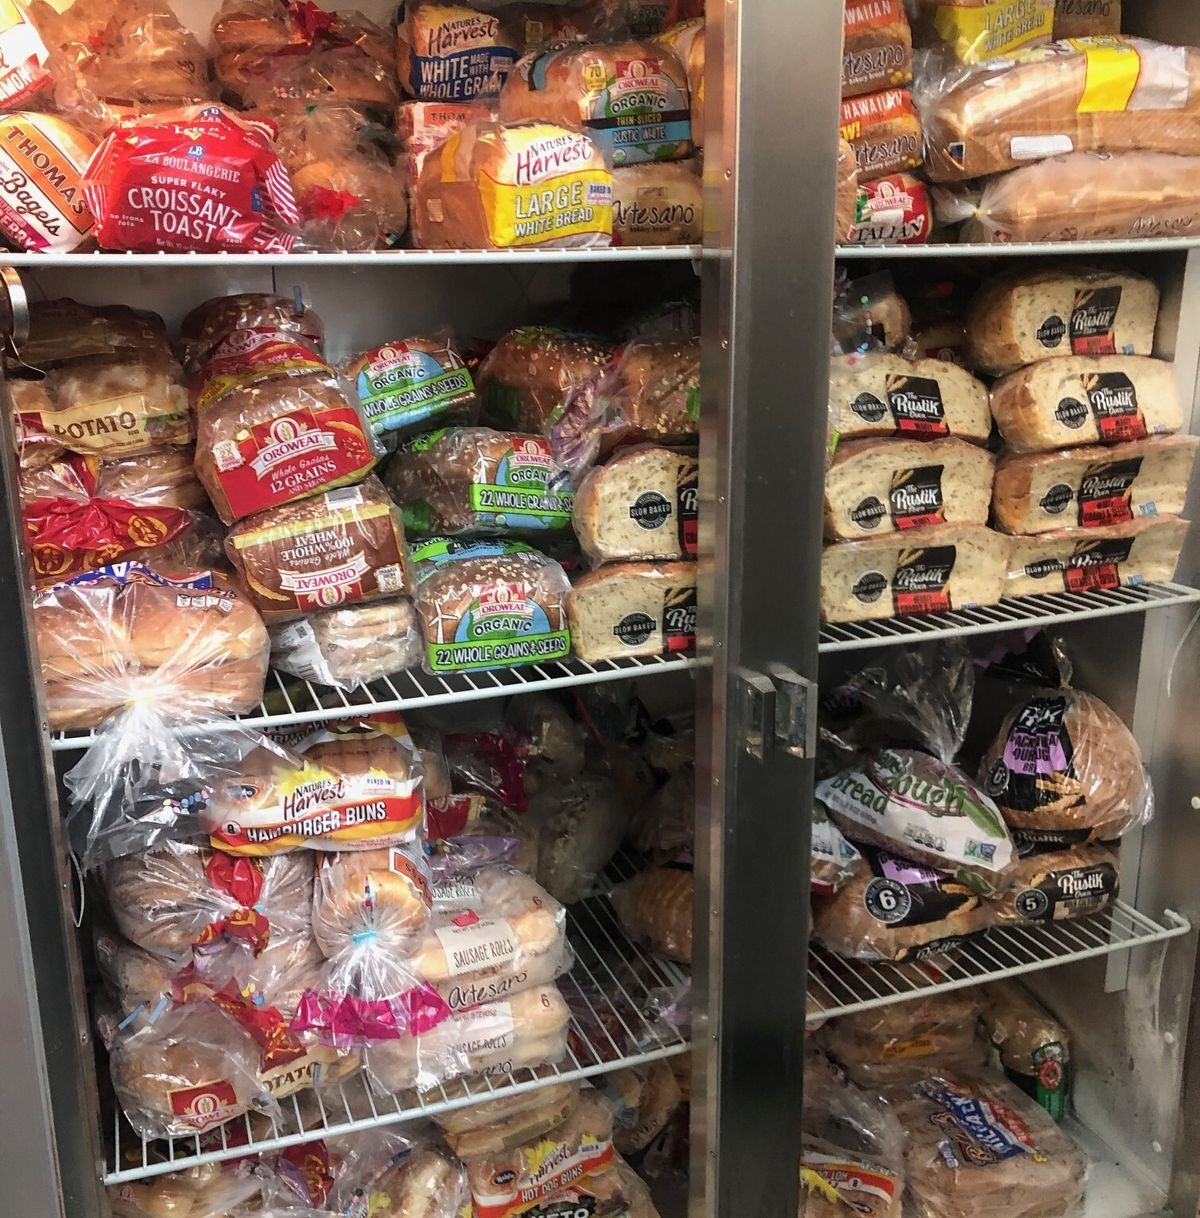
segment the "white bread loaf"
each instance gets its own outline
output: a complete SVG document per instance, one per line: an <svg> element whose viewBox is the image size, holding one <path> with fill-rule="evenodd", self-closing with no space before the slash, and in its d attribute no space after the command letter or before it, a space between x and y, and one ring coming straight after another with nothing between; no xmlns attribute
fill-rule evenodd
<svg viewBox="0 0 1200 1218"><path fill-rule="evenodd" d="M926 441L882 439L855 440L839 445L827 472L824 507L826 539L848 540L945 523L987 524L994 464L992 455L980 447L952 438Z"/></svg>
<svg viewBox="0 0 1200 1218"><path fill-rule="evenodd" d="M1151 516L1108 527L1082 529L1071 528L1014 539L1005 595L1010 596L1115 588L1172 580L1190 524L1177 516Z"/></svg>
<svg viewBox="0 0 1200 1218"><path fill-rule="evenodd" d="M981 525L943 525L825 547L822 558L821 609L826 622L854 622L996 603L1004 593L1012 540Z"/></svg>
<svg viewBox="0 0 1200 1218"><path fill-rule="evenodd" d="M993 514L998 527L1012 534L1035 534L1074 526L1097 527L1123 523L1140 517L1179 514L1183 509L1193 462L1200 437L1170 436L1105 447L1098 446L1046 453L1004 456L997 466L993 495Z"/></svg>
<svg viewBox="0 0 1200 1218"><path fill-rule="evenodd" d="M1060 269L1000 276L985 285L970 302L967 320L967 337L972 366L997 375L1021 366L1056 356L1117 354L1151 355L1159 302L1158 288L1151 279L1130 272Z"/></svg>
<svg viewBox="0 0 1200 1218"><path fill-rule="evenodd" d="M1010 451L1031 452L1083 445L1133 440L1178 432L1183 424L1183 411L1171 363L1138 356L1116 355L1045 360L1008 374L992 385L991 410Z"/></svg>
<svg viewBox="0 0 1200 1218"><path fill-rule="evenodd" d="M830 377L830 401L834 430L842 440L901 434L911 438L951 436L985 445L992 431L986 387L966 370L953 363L939 359L908 360L900 355L881 353L833 358Z"/></svg>
<svg viewBox="0 0 1200 1218"><path fill-rule="evenodd" d="M629 563L605 566L577 580L566 603L574 654L588 662L634 656L657 656L694 650L695 640L696 592L696 566L690 563Z"/></svg>

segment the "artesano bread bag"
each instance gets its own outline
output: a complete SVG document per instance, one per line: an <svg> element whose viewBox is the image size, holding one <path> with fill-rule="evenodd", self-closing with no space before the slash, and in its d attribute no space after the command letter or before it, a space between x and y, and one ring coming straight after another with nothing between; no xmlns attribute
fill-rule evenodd
<svg viewBox="0 0 1200 1218"><path fill-rule="evenodd" d="M840 113L840 135L853 147L860 180L902 172L920 165L922 160L922 133L920 120L908 90L895 88L842 101Z"/></svg>
<svg viewBox="0 0 1200 1218"><path fill-rule="evenodd" d="M698 160L692 159L673 162L642 162L614 170L613 245L699 244L703 234L703 191Z"/></svg>
<svg viewBox="0 0 1200 1218"><path fill-rule="evenodd" d="M1101 35L1113 35L1121 33L1122 0L1055 0L1054 37L1061 39Z"/></svg>
<svg viewBox="0 0 1200 1218"><path fill-rule="evenodd" d="M846 0L844 12L844 37L841 86L842 97L850 97L908 83L912 80L912 38L903 0Z"/></svg>

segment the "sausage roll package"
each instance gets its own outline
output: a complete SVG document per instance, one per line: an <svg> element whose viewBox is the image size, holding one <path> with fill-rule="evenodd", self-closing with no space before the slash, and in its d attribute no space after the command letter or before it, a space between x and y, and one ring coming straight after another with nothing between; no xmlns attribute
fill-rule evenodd
<svg viewBox="0 0 1200 1218"><path fill-rule="evenodd" d="M982 1017L983 1024L1009 1079L1035 1100L1059 1123L1067 1115L1070 1093L1070 1048L1068 1030L1055 1020L1017 983L1009 981L988 986Z"/></svg>
<svg viewBox="0 0 1200 1218"><path fill-rule="evenodd" d="M268 623L285 621L309 612L392 596L408 591L404 531L398 510L377 479L371 476L357 486L344 487L263 511L237 523L226 538L226 553L244 580L251 597Z"/></svg>
<svg viewBox="0 0 1200 1218"><path fill-rule="evenodd" d="M180 322L180 343L186 369L191 375L199 371L214 348L238 331L265 333L277 339L290 335L300 352L284 352L279 354L324 356L324 326L320 317L298 299L263 293L241 293L212 298L192 309ZM283 371L287 371L290 365L285 359ZM243 343L240 354L245 354Z"/></svg>
<svg viewBox="0 0 1200 1218"><path fill-rule="evenodd" d="M693 904L694 884L692 854L690 847L669 863L647 869L620 884L613 894L613 902L621 925L630 936L648 941L655 950L671 959L691 963L693 944Z"/></svg>
<svg viewBox="0 0 1200 1218"><path fill-rule="evenodd" d="M522 45L513 22L463 5L430 3L426 0L405 0L398 15L397 69L402 89L413 98L429 101L461 103L496 97L519 55Z"/></svg>

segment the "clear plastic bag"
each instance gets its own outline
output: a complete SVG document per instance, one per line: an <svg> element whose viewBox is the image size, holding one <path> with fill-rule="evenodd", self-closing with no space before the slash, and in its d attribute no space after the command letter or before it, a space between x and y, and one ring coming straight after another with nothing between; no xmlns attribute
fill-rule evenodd
<svg viewBox="0 0 1200 1218"><path fill-rule="evenodd" d="M325 1208L339 1214L407 1215L411 1218L457 1218L470 1203L465 1170L454 1158L435 1148L428 1139L407 1129L403 1133L394 1129L375 1129L328 1140L328 1153L333 1165L334 1184Z"/></svg>
<svg viewBox="0 0 1200 1218"><path fill-rule="evenodd" d="M920 46L932 46L935 50L918 53L914 67L918 84L928 80L931 74L954 72L957 66L979 64L1047 43L1055 34L1055 0L1034 0L1030 3L1014 3L1010 0L971 0L967 3L946 3L941 0L916 0L917 19L914 23L914 35Z"/></svg>
<svg viewBox="0 0 1200 1218"><path fill-rule="evenodd" d="M429 836L430 866L434 879L434 906L443 910L455 908L464 900L469 904L474 898L473 874L488 866L504 864L532 877L537 874L539 845L538 836L527 818L476 796L454 796L443 803L429 806L427 821Z"/></svg>
<svg viewBox="0 0 1200 1218"><path fill-rule="evenodd" d="M180 322L180 342L186 370L193 375L202 368L211 351L231 335L239 331L249 331L277 336L292 335L297 346L308 349L323 359L324 345L324 324L315 311L305 306L298 288L294 298L262 293L241 293L212 298L193 308Z"/></svg>
<svg viewBox="0 0 1200 1218"><path fill-rule="evenodd" d="M810 892L826 897L835 894L860 870L861 854L844 836L820 804L814 804L812 811L810 862Z"/></svg>
<svg viewBox="0 0 1200 1218"><path fill-rule="evenodd" d="M511 699L505 713L505 721L521 734L520 750L525 763L525 787L532 795L546 785L570 779L582 773L586 760L586 733L584 727L574 719L560 701L551 696L537 693Z"/></svg>
<svg viewBox="0 0 1200 1218"><path fill-rule="evenodd" d="M614 891L612 899L619 919L626 932L640 939L648 940L653 948L672 959L691 963L693 940L693 901L694 883L690 850L671 863L650 868L621 883Z"/></svg>
<svg viewBox="0 0 1200 1218"><path fill-rule="evenodd" d="M644 1150L663 1129L681 1104L683 1097L670 1063L662 1058L641 1066L630 1067L600 1076L594 1085L615 1105L614 1146L621 1154L631 1154Z"/></svg>
<svg viewBox="0 0 1200 1218"><path fill-rule="evenodd" d="M904 347L910 335L912 319L908 304L897 291L890 272L876 272L848 282L835 296L833 314L833 354L854 354L874 350L897 351Z"/></svg>
<svg viewBox="0 0 1200 1218"><path fill-rule="evenodd" d="M433 1118L451 1149L464 1161L502 1152L509 1147L534 1140L560 1125L568 1118L579 1100L580 1086L579 1082L549 1082L544 1085L495 1100L489 1100L437 1114ZM453 1084L446 1089L453 1098L457 1093Z"/></svg>
<svg viewBox="0 0 1200 1218"><path fill-rule="evenodd" d="M585 774L550 786L532 800L527 815L539 834L537 880L556 899L566 905L571 905L598 891L603 871L621 844L630 820L631 810L615 784L605 778Z"/></svg>
<svg viewBox="0 0 1200 1218"><path fill-rule="evenodd" d="M112 1218L225 1218L240 1213L242 1204L255 1202L261 1192L263 1183L249 1160L238 1160L233 1162L209 1164L107 1187L106 1191Z"/></svg>
<svg viewBox="0 0 1200 1218"><path fill-rule="evenodd" d="M1119 862L1116 854L1101 846L1076 845L1045 849L1035 843L1033 853L1026 854L1015 863L1010 873L1010 889L991 903L996 921L1003 924L1030 925L1067 920L1101 912L1110 907L1119 893Z"/></svg>
<svg viewBox="0 0 1200 1218"><path fill-rule="evenodd" d="M983 1024L1009 1078L1060 1123L1066 1115L1070 1100L1070 1039L1066 1028L1054 1019L1016 982L1001 982L988 987L982 1016Z"/></svg>

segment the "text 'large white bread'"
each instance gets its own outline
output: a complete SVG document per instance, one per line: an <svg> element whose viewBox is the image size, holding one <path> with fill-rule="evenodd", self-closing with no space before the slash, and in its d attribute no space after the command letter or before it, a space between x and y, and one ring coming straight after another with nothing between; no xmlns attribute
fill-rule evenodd
<svg viewBox="0 0 1200 1218"><path fill-rule="evenodd" d="M690 563L632 563L607 565L576 581L566 602L574 655L588 662L632 656L656 656L691 652L695 645L696 597L696 566Z"/></svg>

